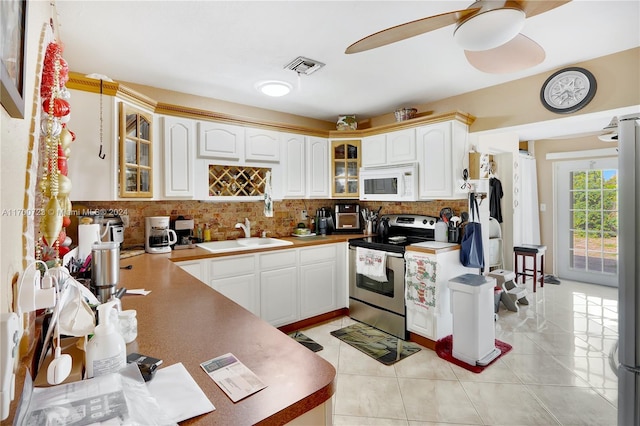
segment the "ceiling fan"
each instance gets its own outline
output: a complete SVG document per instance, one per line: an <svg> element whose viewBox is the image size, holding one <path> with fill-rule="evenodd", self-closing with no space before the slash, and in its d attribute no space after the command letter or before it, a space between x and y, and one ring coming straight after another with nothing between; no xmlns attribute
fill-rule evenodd
<svg viewBox="0 0 640 426"><path fill-rule="evenodd" d="M523 70L541 63L545 57L545 51L539 44L520 33L527 18L552 10L572 0L545 1L535 0L477 0L466 9L435 15L392 27L372 34L350 45L344 53L351 54L373 49L455 24L453 38L465 51L465 55L470 64L481 71L489 73L507 73Z"/></svg>

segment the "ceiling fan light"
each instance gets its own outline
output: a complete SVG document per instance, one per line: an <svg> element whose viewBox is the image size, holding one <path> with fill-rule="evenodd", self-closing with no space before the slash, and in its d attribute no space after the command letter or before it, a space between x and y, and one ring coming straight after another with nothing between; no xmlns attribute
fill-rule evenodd
<svg viewBox="0 0 640 426"><path fill-rule="evenodd" d="M491 49L499 46L507 42L513 38L521 31L524 26L526 16L523 10L508 8L502 8L487 11L475 15L459 24L454 31L454 39L463 49L471 51L478 51Z"/></svg>
<svg viewBox="0 0 640 426"><path fill-rule="evenodd" d="M266 81L258 84L257 87L260 92L268 96L275 97L279 97L284 96L290 93L292 89L292 85L288 83L283 81L278 81L272 80L270 81Z"/></svg>

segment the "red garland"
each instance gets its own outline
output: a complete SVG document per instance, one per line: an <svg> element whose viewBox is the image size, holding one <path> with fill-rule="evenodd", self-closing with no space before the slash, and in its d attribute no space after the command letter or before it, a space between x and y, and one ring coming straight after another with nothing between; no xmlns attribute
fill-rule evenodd
<svg viewBox="0 0 640 426"><path fill-rule="evenodd" d="M48 100L51 96L54 88L55 74L55 66L56 58L60 58L60 63L59 86L60 89L64 87L69 78L68 73L69 72L68 65L65 60L61 57L62 53L62 49L59 44L52 42L47 47L44 60L41 84L40 89L42 99Z"/></svg>

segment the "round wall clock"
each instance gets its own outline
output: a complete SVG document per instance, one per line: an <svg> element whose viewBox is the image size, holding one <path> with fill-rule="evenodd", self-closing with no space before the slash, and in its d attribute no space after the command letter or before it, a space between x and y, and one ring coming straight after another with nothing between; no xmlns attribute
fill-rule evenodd
<svg viewBox="0 0 640 426"><path fill-rule="evenodd" d="M540 93L540 98L543 105L549 110L555 113L571 113L579 110L585 106L593 99L597 87L595 78L592 73L585 69L577 67L570 67L558 71L551 75L543 84Z"/></svg>

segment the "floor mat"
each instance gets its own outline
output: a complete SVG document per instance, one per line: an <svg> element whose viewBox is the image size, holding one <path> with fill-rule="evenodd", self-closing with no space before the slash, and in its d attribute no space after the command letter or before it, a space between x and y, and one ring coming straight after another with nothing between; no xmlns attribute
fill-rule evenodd
<svg viewBox="0 0 640 426"><path fill-rule="evenodd" d="M317 352L323 350L323 346L319 344L307 336L298 331L287 335L292 338L298 342L312 351Z"/></svg>
<svg viewBox="0 0 640 426"><path fill-rule="evenodd" d="M344 328L330 332L333 336L366 354L376 360L386 365L391 365L421 350L418 346L412 343L404 341L366 324L356 323ZM398 349L401 351L398 355Z"/></svg>
<svg viewBox="0 0 640 426"><path fill-rule="evenodd" d="M508 353L512 348L512 346L496 339L495 344L496 348L501 349L501 354L486 366L472 365L453 357L452 352L452 342L453 344L452 334L437 341L435 349L436 352L439 357L459 366L475 373L480 373L489 366L496 362L496 360Z"/></svg>

